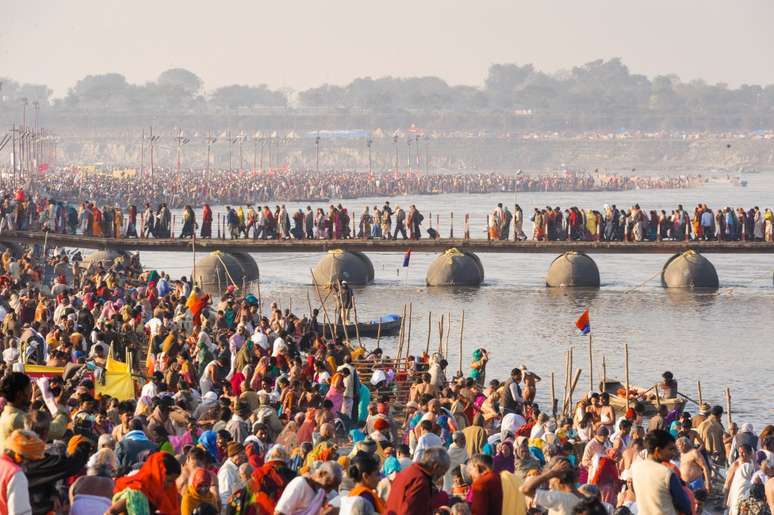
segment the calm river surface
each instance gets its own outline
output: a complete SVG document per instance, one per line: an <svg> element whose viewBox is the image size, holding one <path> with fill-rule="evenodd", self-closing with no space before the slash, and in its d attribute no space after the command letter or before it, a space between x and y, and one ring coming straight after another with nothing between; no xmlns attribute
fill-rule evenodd
<svg viewBox="0 0 774 515"><path fill-rule="evenodd" d="M452 320L449 357L451 373L458 369L460 316L465 310L463 365L466 374L473 349L485 347L491 355L487 378L504 378L511 368L525 364L544 378L538 389L538 401L548 406L551 371L556 373L557 397L561 397L564 378L564 351L574 345L575 366L584 369L576 392L589 389L586 339L578 334L573 322L587 306L591 310L595 381L600 380L602 356L607 360L607 377L623 379L623 345L630 344L630 382L648 387L660 379L661 372L671 370L678 380L681 392L696 398L696 381L701 381L704 400L721 405L725 386L731 388L735 420L754 422L756 431L774 419L774 323L774 289L772 282L774 255L708 255L718 270L721 286L717 292L669 291L661 287L658 273L670 255L592 255L600 269L602 285L598 290L562 290L545 288L544 275L555 256L547 254L480 254L486 274L484 286L474 289L427 289L424 276L434 254L413 254L409 269L402 269L402 253L371 253L376 275L375 284L356 290L359 320L373 320L386 313L401 313L404 304L413 303L411 344L412 354L425 350L429 312L433 312L432 349L438 346L437 318L443 313ZM700 201L714 209L720 206L774 206L774 174L747 175L748 188L713 181L698 189L575 193L518 193L517 198L527 217L534 207L554 206L602 209L605 202L626 208L638 202L643 209L664 209L668 212L681 202L690 211ZM317 254L253 254L261 272L262 298L278 301L283 309L292 303L295 313L307 313L307 293L315 300L309 272L321 256ZM514 193L501 194L416 196L390 198L392 206L416 204L426 217L432 212L434 227L439 214L441 235L448 236L450 212L454 211L454 234L461 237L463 214L471 214L471 238L484 237L485 216L499 201L513 207ZM191 254L142 252L143 266L167 270L173 277L190 274ZM384 199L361 199L341 202L359 216L365 206L382 205ZM394 356L396 338L384 338L381 345ZM288 204L288 209L297 209L300 205ZM373 348L373 339L363 343Z"/></svg>

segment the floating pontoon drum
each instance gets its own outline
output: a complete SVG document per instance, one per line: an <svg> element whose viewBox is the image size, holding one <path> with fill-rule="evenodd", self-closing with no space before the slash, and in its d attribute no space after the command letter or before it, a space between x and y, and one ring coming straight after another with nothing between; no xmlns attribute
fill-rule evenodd
<svg viewBox="0 0 774 515"><path fill-rule="evenodd" d="M715 289L719 287L719 279L714 265L707 259L700 254L692 250L688 250L680 254L676 254L669 259L662 269L661 277L662 285L669 288L713 288Z"/></svg>
<svg viewBox="0 0 774 515"><path fill-rule="evenodd" d="M600 277L598 268L595 262L589 256L580 252L570 251L562 254L552 261L546 276L546 286L551 287L575 287L598 288L600 285Z"/></svg>
<svg viewBox="0 0 774 515"><path fill-rule="evenodd" d="M216 251L207 255L198 261L196 263L195 275L194 279L196 283L200 285L204 292L208 293L219 294L225 290L228 286L233 285L241 288L244 281L247 281L247 275L239 261L233 255Z"/></svg>
<svg viewBox="0 0 774 515"><path fill-rule="evenodd" d="M484 270L480 260L474 253L460 250L456 248L451 248L440 255L432 262L427 272L426 279L427 286L478 286L483 282L484 276Z"/></svg>
<svg viewBox="0 0 774 515"><path fill-rule="evenodd" d="M239 263L241 265L246 277L246 281L253 281L258 280L260 275L258 266L254 259L248 254L239 252L231 254Z"/></svg>
<svg viewBox="0 0 774 515"><path fill-rule="evenodd" d="M318 285L323 286L328 286L336 284L340 281L346 281L351 285L366 285L374 281L374 268L369 258L364 253L346 251L339 249L335 249L330 251L324 256L313 270L313 276Z"/></svg>

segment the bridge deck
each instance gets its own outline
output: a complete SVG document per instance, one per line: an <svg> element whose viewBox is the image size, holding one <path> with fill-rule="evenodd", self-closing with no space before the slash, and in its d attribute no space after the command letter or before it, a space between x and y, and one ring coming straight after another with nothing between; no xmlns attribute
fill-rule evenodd
<svg viewBox="0 0 774 515"><path fill-rule="evenodd" d="M404 252L408 247L414 252L429 252L436 253L455 247L478 253L547 253L558 254L568 251L580 251L588 253L651 254L675 254L689 249L705 253L774 254L774 242L680 241L643 242L529 241L490 241L483 239L393 240L261 240L200 239L196 238L196 250L203 252L219 250L225 252L278 253L286 252L301 253L323 252L334 249L367 252ZM16 232L0 234L0 242L33 243L46 243L49 248L59 246L79 248L128 250L133 251L174 251L185 252L191 250L191 239L112 239L50 233L36 232Z"/></svg>

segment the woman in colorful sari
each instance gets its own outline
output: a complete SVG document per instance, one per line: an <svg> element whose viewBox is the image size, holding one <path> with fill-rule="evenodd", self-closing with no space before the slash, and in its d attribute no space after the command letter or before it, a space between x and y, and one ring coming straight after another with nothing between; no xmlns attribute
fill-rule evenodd
<svg viewBox="0 0 774 515"><path fill-rule="evenodd" d="M483 349L477 349L472 353L473 360L471 364L471 370L469 377L473 378L479 385L483 385L485 380L485 371L487 362L489 358L485 350Z"/></svg>
<svg viewBox="0 0 774 515"><path fill-rule="evenodd" d="M209 295L204 295L198 286L193 288L193 290L187 300L186 307L191 311L192 317L192 322L195 327L201 327L201 315L203 310L206 306L210 299Z"/></svg>
<svg viewBox="0 0 774 515"><path fill-rule="evenodd" d="M204 504L208 504L217 510L218 506L218 500L213 494L210 489L212 478L210 472L203 468L199 467L193 472L190 482L183 492L181 504L181 515L191 515L196 508Z"/></svg>
<svg viewBox="0 0 774 515"><path fill-rule="evenodd" d="M349 369L343 368L342 370L335 373L331 379L331 384L327 394L326 394L325 398L329 400L333 403L333 407L331 411L334 415L340 413L343 402L343 394L345 390L344 381L344 376L349 374Z"/></svg>
<svg viewBox="0 0 774 515"><path fill-rule="evenodd" d="M202 447L210 456L214 463L220 463L218 450L217 447L217 434L213 431L209 430L202 433L197 442L198 446Z"/></svg>
<svg viewBox="0 0 774 515"><path fill-rule="evenodd" d="M117 479L112 505L106 513L110 515L126 513L128 515L149 515L153 513L158 513L164 515L180 515L180 498L174 482L181 473L181 466L173 456L164 452L156 452L151 455L136 474Z"/></svg>

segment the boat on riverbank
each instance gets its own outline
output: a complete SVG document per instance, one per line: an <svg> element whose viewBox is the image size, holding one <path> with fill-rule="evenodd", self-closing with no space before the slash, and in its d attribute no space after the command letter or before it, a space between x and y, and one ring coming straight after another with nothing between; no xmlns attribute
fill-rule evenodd
<svg viewBox="0 0 774 515"><path fill-rule="evenodd" d="M666 405L669 412L678 406L684 406L685 400L679 397L670 399L658 398L655 391L655 387L645 388L630 384L629 387L629 406L634 407L640 404L644 409L643 414L647 416L655 415L658 411L659 404ZM600 384L600 390L609 394L610 398L610 405L620 412L625 412L627 408L626 388L624 384L616 380L608 380Z"/></svg>

